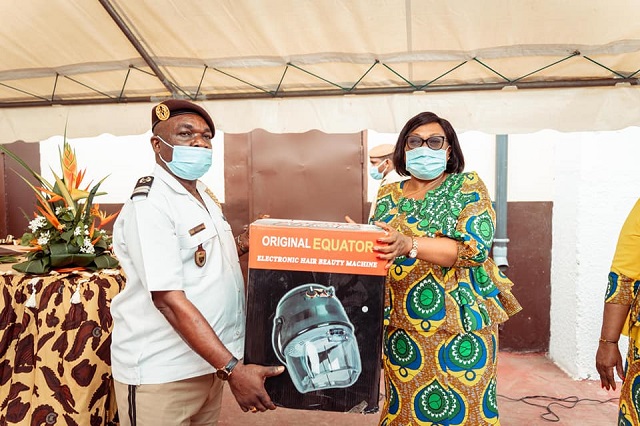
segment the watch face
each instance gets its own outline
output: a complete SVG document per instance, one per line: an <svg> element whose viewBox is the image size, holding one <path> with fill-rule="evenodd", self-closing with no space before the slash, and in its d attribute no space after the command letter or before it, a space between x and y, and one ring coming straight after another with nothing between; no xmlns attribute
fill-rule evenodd
<svg viewBox="0 0 640 426"><path fill-rule="evenodd" d="M229 375L227 371L223 369L220 369L216 371L216 376L220 379L226 382L229 376Z"/></svg>

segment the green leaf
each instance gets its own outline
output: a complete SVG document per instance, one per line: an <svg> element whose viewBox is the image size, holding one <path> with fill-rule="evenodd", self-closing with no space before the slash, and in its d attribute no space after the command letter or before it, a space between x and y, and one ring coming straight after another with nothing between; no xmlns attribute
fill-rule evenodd
<svg viewBox="0 0 640 426"><path fill-rule="evenodd" d="M71 196L63 181L56 173L51 170L55 179L57 188L60 194L66 202L68 207L70 207L75 214L76 209L76 205Z"/></svg>
<svg viewBox="0 0 640 426"><path fill-rule="evenodd" d="M59 243L57 244L51 244L50 249L51 255L61 255L76 254L80 252L78 247L69 244Z"/></svg>
<svg viewBox="0 0 640 426"><path fill-rule="evenodd" d="M20 245L27 246L29 246L31 241L35 238L33 234L31 233L25 232L22 236L20 240Z"/></svg>
<svg viewBox="0 0 640 426"><path fill-rule="evenodd" d="M107 240L106 236L102 236L99 241L97 241L94 245L97 253L100 248L100 251L104 251L108 246L106 240Z"/></svg>
<svg viewBox="0 0 640 426"><path fill-rule="evenodd" d="M66 242L69 243L73 237L74 229L70 229L70 230L64 232L60 234L61 238Z"/></svg>
<svg viewBox="0 0 640 426"><path fill-rule="evenodd" d="M118 266L119 262L113 257L107 254L103 254L99 256L97 256L94 260L94 264L96 265L96 269L114 268Z"/></svg>
<svg viewBox="0 0 640 426"><path fill-rule="evenodd" d="M51 253L50 258L52 268L53 267L76 266L83 267L89 265L94 260L95 256L94 254L84 253L80 253L79 248L70 244L54 244L50 246Z"/></svg>
<svg viewBox="0 0 640 426"><path fill-rule="evenodd" d="M67 222L73 222L74 218L74 216L72 212L68 210L66 210L62 215L58 216L58 219Z"/></svg>
<svg viewBox="0 0 640 426"><path fill-rule="evenodd" d="M28 274L44 274L50 272L50 259L47 257L39 259L30 260L12 265L12 268L17 271Z"/></svg>

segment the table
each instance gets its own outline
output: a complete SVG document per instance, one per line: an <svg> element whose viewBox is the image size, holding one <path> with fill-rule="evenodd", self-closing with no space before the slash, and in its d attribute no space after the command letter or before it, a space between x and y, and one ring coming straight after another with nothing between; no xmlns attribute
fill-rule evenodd
<svg viewBox="0 0 640 426"><path fill-rule="evenodd" d="M110 350L112 323L110 301L124 288L125 278L120 270L102 270L97 273L86 272L54 273L46 275L27 275L14 271L6 264L0 266L0 425L23 424L55 425L117 425L116 404L110 366Z"/></svg>

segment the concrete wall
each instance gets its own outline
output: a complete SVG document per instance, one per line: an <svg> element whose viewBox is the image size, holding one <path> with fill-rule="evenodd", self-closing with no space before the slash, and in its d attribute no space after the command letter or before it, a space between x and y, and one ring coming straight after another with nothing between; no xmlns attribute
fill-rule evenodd
<svg viewBox="0 0 640 426"><path fill-rule="evenodd" d="M550 357L569 374L576 378L598 378L594 363L600 331L604 295L607 283L607 278L619 231L632 206L640 196L640 169L638 165L640 157L639 129L629 129L621 132L591 133L577 133L563 136L556 146L554 158L556 173L553 218L552 288Z"/></svg>

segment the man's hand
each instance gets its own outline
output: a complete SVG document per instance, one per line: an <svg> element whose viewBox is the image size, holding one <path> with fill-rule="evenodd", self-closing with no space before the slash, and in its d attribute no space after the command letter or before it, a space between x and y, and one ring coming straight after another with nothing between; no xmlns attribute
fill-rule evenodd
<svg viewBox="0 0 640 426"><path fill-rule="evenodd" d="M272 366L268 367L252 364L245 365L240 361L229 378L229 384L232 392L241 409L245 412L249 411L254 412L263 412L267 410L275 410L276 406L271 400L264 387L265 378L276 376L284 372L285 366Z"/></svg>
<svg viewBox="0 0 640 426"><path fill-rule="evenodd" d="M238 255L241 256L248 252L250 248L250 227L247 223L243 227L243 232L239 234L235 238L236 244L238 251ZM271 216L267 214L259 214L258 219L268 218Z"/></svg>

